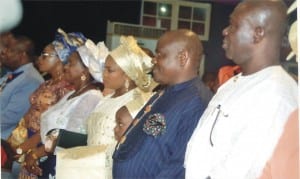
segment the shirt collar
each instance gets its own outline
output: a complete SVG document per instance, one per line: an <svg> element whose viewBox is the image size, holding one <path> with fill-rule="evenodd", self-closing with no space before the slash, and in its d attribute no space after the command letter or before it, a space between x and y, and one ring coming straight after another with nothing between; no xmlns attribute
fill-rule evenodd
<svg viewBox="0 0 300 179"><path fill-rule="evenodd" d="M173 92L178 91L184 89L190 86L195 83L195 82L199 80L200 82L201 80L199 76L196 77L192 79L181 83L166 87L165 91L171 91L169 92L175 91Z"/></svg>
<svg viewBox="0 0 300 179"><path fill-rule="evenodd" d="M23 71L27 71L27 69L31 68L35 68L33 67L33 63L28 63L26 64L25 64L21 66L12 72L13 73L18 73Z"/></svg>

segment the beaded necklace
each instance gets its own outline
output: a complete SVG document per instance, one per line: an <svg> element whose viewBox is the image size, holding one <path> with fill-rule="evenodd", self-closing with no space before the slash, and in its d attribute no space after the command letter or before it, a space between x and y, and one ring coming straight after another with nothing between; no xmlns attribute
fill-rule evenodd
<svg viewBox="0 0 300 179"><path fill-rule="evenodd" d="M87 88L85 87L87 87L92 83L88 83L86 84L76 91L71 95L70 95L68 99L78 96L80 93L81 92L85 89Z"/></svg>
<svg viewBox="0 0 300 179"><path fill-rule="evenodd" d="M152 107L157 101L164 93L164 90L160 91L155 99L149 104L145 107L144 108L143 114L138 118L134 119L130 126L123 136L121 138L117 145L116 150L118 150L119 146L125 142L127 137L127 136L140 121L145 115L151 111Z"/></svg>

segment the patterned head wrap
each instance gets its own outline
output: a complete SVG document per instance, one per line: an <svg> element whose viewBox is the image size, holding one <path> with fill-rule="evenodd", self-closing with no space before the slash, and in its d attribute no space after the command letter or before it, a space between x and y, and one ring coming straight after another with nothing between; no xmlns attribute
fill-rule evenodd
<svg viewBox="0 0 300 179"><path fill-rule="evenodd" d="M138 87L142 90L145 91L149 91L152 86L153 81L151 76L149 73L151 72L152 68L151 58L138 46L136 41L133 36L121 36L120 41L120 45L110 53L110 54L115 61L131 80L133 80Z"/></svg>
<svg viewBox="0 0 300 179"><path fill-rule="evenodd" d="M90 73L96 81L103 82L103 72L105 60L109 52L108 48L105 45L103 41L98 43L97 45L93 44L95 43L89 39L88 39L83 46L80 47L76 50L78 51L81 58L86 67L88 67Z"/></svg>
<svg viewBox="0 0 300 179"><path fill-rule="evenodd" d="M86 40L86 39L83 34L79 32L66 33L61 29L59 27L55 36L55 40L52 43L54 47L54 48L58 55L60 59L64 64L67 63L67 60L70 54L76 50L79 46L83 45Z"/></svg>

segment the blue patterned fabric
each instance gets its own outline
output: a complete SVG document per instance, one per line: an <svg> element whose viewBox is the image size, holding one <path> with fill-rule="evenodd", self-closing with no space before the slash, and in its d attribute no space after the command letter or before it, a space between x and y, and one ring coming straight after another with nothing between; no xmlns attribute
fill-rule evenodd
<svg viewBox="0 0 300 179"><path fill-rule="evenodd" d="M166 88L164 94L153 104L151 111L144 116L141 120L131 131L128 135L124 143L120 145L118 149L115 150L113 157L114 161L113 166L113 178L152 178L158 178L184 178L185 172L183 165L185 152L187 143L203 112L212 96L211 92L204 85L198 77L192 80ZM156 128L163 131L158 133L156 129L150 130L144 128L148 126L147 121L152 121L153 116L156 116L158 123L161 127ZM154 95L145 106L152 103L158 96ZM138 113L137 117L140 117L143 113L144 108Z"/></svg>
<svg viewBox="0 0 300 179"><path fill-rule="evenodd" d="M60 59L64 64L67 63L68 58L71 53L75 51L76 51L79 46L83 45L86 40L85 36L82 33L78 32L72 32L67 34L63 31L60 29L59 28L55 36L55 40L51 43L54 45L55 50L57 53Z"/></svg>
<svg viewBox="0 0 300 179"><path fill-rule="evenodd" d="M42 176L37 177L40 179L47 179L50 178L48 179L52 178L48 176L53 176L53 178L54 178L56 171L55 172L56 160L56 155L50 154L49 154L46 159L46 160L43 161L39 163L39 166L42 170L43 171Z"/></svg>

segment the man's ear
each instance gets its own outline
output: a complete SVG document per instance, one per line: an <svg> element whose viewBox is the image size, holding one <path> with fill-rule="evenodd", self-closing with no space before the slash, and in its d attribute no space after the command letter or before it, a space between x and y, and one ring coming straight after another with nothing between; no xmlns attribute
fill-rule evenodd
<svg viewBox="0 0 300 179"><path fill-rule="evenodd" d="M18 53L19 58L18 58L20 63L22 63L22 64L27 62L26 55L27 55L26 52L23 51L23 52Z"/></svg>
<svg viewBox="0 0 300 179"><path fill-rule="evenodd" d="M180 66L185 66L185 65L187 62L189 58L189 56L188 51L184 49L185 50L180 51L179 54L179 58Z"/></svg>
<svg viewBox="0 0 300 179"><path fill-rule="evenodd" d="M254 37L254 41L253 39L254 43L259 43L264 37L265 33L265 29L262 27L260 26L255 28Z"/></svg>

